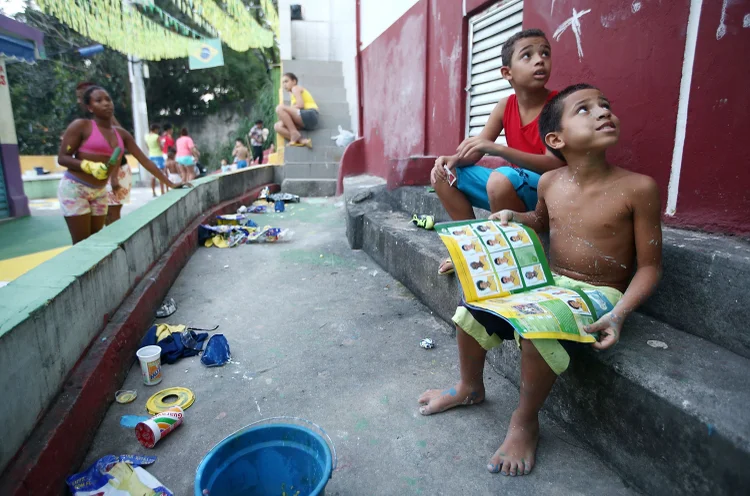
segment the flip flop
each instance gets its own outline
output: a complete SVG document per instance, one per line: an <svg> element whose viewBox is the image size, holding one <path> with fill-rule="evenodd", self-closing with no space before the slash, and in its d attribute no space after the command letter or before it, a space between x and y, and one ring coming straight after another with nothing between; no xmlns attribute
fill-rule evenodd
<svg viewBox="0 0 750 496"><path fill-rule="evenodd" d="M447 258L441 265L438 270L438 275L449 275L454 273L455 271L455 267L453 266L451 258ZM451 268L443 271L440 270L440 267L444 267L447 263L451 263Z"/></svg>
<svg viewBox="0 0 750 496"><path fill-rule="evenodd" d="M427 230L433 230L435 222L434 221L434 217L429 215L420 215L414 214L411 220L412 223L418 227L423 228Z"/></svg>
<svg viewBox="0 0 750 496"><path fill-rule="evenodd" d="M297 142L293 143L289 143L289 146L300 147L307 147L311 149L313 148L311 139L304 139L304 140Z"/></svg>

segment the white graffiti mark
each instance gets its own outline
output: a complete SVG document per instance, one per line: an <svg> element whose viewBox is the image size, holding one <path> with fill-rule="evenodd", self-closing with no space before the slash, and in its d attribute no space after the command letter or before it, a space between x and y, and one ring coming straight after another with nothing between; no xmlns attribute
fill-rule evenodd
<svg viewBox="0 0 750 496"><path fill-rule="evenodd" d="M554 9L555 3L556 0L552 0L551 2L550 15L552 15Z"/></svg>
<svg viewBox="0 0 750 496"><path fill-rule="evenodd" d="M750 14L746 14L743 19L743 28L746 28L750 27Z"/></svg>
<svg viewBox="0 0 750 496"><path fill-rule="evenodd" d="M580 12L577 12L574 7L571 17L560 25L553 34L553 38L558 41L563 33L570 27L575 37L576 41L579 60L583 59L583 51L581 43L581 24L579 19L583 16L591 12L591 8Z"/></svg>
<svg viewBox="0 0 750 496"><path fill-rule="evenodd" d="M631 9L632 13L636 13L640 10L642 5L640 1L634 1L631 6Z"/></svg>
<svg viewBox="0 0 750 496"><path fill-rule="evenodd" d="M720 21L719 25L716 32L716 39L719 40L725 36L726 32L726 12L729 0L723 0Z"/></svg>
<svg viewBox="0 0 750 496"><path fill-rule="evenodd" d="M447 56L442 46L440 49L440 65L443 73L448 75L448 79L449 91L451 95L458 94L460 83L460 73L461 44L459 39L456 39L452 48L451 54ZM455 105L449 105L449 122L454 123L457 117L456 112L457 109Z"/></svg>

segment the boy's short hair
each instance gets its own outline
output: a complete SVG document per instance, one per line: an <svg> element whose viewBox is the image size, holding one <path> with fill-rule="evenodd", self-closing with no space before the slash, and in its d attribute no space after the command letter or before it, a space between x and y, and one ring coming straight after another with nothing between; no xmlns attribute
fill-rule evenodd
<svg viewBox="0 0 750 496"><path fill-rule="evenodd" d="M150 129L153 132L158 132L160 128L160 126L159 125L154 123L155 124L151 124Z"/></svg>
<svg viewBox="0 0 750 496"><path fill-rule="evenodd" d="M502 47L501 52L502 65L505 66L510 67L513 54L515 50L515 45L518 40L534 37L540 37L547 40L546 34L540 29L532 28L516 33L506 40Z"/></svg>
<svg viewBox="0 0 750 496"><path fill-rule="evenodd" d="M549 150L559 159L565 161L563 154L558 150L553 149L546 144L545 138L547 134L561 130L561 124L565 98L575 92L587 89L599 89L587 83L579 83L565 88L547 102L540 113L538 120L538 127L542 141Z"/></svg>
<svg viewBox="0 0 750 496"><path fill-rule="evenodd" d="M239 142L244 144L243 139L239 137L237 137L236 140L236 142Z"/></svg>
<svg viewBox="0 0 750 496"><path fill-rule="evenodd" d="M167 131L173 129L173 128L172 124L168 123L165 123L163 126L164 131Z"/></svg>
<svg viewBox="0 0 750 496"><path fill-rule="evenodd" d="M259 119L255 121L255 123L256 125L261 124L261 125L263 124L263 120L261 119Z"/></svg>
<svg viewBox="0 0 750 496"><path fill-rule="evenodd" d="M167 156L170 159L174 159L176 155L176 150L173 146L168 149Z"/></svg>

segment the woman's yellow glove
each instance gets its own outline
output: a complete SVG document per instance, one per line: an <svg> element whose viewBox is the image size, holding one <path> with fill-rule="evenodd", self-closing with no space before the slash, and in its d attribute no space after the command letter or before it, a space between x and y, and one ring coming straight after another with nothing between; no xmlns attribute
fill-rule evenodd
<svg viewBox="0 0 750 496"><path fill-rule="evenodd" d="M81 160L81 169L85 172L91 175L97 179L102 180L107 179L109 172L109 168L103 163L99 162L95 162L88 160Z"/></svg>

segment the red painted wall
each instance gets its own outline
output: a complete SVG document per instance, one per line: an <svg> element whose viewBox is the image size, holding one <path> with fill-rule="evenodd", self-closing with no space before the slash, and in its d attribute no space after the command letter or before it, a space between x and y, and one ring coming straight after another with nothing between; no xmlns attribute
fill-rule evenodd
<svg viewBox="0 0 750 496"><path fill-rule="evenodd" d="M744 142L744 131L748 126L748 113L750 109L750 92L748 88L748 55L750 51L750 29L743 27L743 17L750 13L750 2L728 2L725 18L726 33L717 41L717 31L720 25L722 2L704 2L700 22L689 107L684 154L675 221L683 225L704 227L710 230L750 234L750 166L748 159L748 146Z"/></svg>
<svg viewBox="0 0 750 496"><path fill-rule="evenodd" d="M424 0L415 5L375 41L362 52L365 156L368 172L386 178L396 186L405 173L409 157L424 155L425 131L424 119L425 109L426 26L427 4Z"/></svg>
<svg viewBox="0 0 750 496"><path fill-rule="evenodd" d="M549 86L558 89L581 81L600 87L612 101L614 112L622 119L621 143L609 153L613 163L654 177L659 184L665 208L671 167L690 0L659 1L655 0L618 1L556 0L552 10L552 0L524 0L524 28L539 27L547 33L553 46L553 73ZM387 178L391 187L407 184L426 184L434 156L452 153L464 135L465 107L467 18L463 17L463 2L456 0L422 0L363 51L364 137L363 153L366 171ZM716 40L723 2L704 2L700 23L676 216L665 216L666 223L723 232L750 234L750 173L744 147L735 144L750 103L750 92L746 91L744 54L750 52L750 29L742 29L743 17L750 12L741 2L730 2L725 15L726 35ZM591 10L580 18L582 55L579 59L575 35L569 27L554 41L553 32L572 15L573 11ZM468 17L497 2L484 0L465 0Z"/></svg>
<svg viewBox="0 0 750 496"><path fill-rule="evenodd" d="M527 0L524 5L524 27L539 27L547 33L552 43L553 67L549 87L557 89L580 82L597 85L611 100L614 113L620 117L622 128L620 142L608 155L612 163L654 177L660 186L663 207L665 206L671 165L689 4L688 0L658 3L641 0L641 9L634 13L630 2L613 1L609 0L597 3L584 0L557 1L550 16L550 0ZM580 18L583 57L579 59L574 33L569 27L556 42L552 37L558 26L571 17L574 8L578 11L592 10Z"/></svg>

